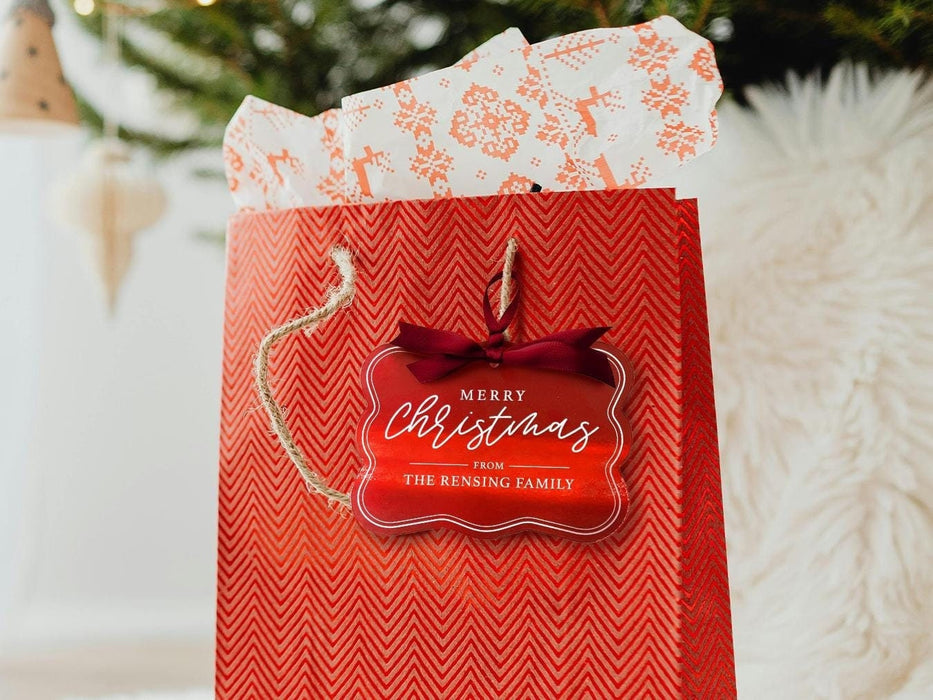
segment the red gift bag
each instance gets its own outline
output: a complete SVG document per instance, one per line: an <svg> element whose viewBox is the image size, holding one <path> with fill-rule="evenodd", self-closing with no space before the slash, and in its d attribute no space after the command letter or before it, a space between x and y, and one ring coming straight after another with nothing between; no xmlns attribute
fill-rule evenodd
<svg viewBox="0 0 933 700"><path fill-rule="evenodd" d="M695 201L678 201L672 189L571 192L412 201L238 214L229 225L222 401L216 693L218 698L730 698L736 695L717 444L702 268ZM252 365L261 339L270 329L319 305L339 278L328 253L336 243L353 250L357 274L355 301L308 334L294 333L277 345L269 366L276 398L286 408L289 427L314 469L333 487L347 493L362 464L355 433L366 406L359 376L362 364L375 347L391 339L400 320L482 337L475 298L500 266L505 242L512 235L520 241L523 300L517 341L579 326L613 326L606 339L629 356L635 381L624 406L634 441L621 469L631 498L627 518L620 531L590 544L530 532L487 540L444 529L393 537L374 534L309 490L274 435L256 394Z"/></svg>

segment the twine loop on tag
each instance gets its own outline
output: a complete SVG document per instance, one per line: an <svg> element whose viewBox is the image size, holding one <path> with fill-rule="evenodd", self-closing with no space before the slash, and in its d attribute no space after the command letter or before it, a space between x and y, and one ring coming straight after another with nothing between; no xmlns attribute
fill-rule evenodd
<svg viewBox="0 0 933 700"><path fill-rule="evenodd" d="M514 270L514 266L518 248L518 242L516 237L510 237L507 242L503 261L499 305L499 316L502 317L508 308L512 300L512 283ZM503 332L503 341L506 342L510 340L510 331L506 328Z"/></svg>
<svg viewBox="0 0 933 700"><path fill-rule="evenodd" d="M272 348L279 341L299 329L311 334L320 324L351 303L355 295L357 276L351 251L341 246L335 246L331 252L331 257L341 276L341 282L339 286L330 290L324 305L271 330L261 341L254 365L256 385L260 400L270 419L272 428L289 458L299 471L309 490L325 497L331 502L350 509L350 494L332 488L310 467L302 450L296 443L287 422L283 408L275 399L270 385L269 364ZM499 316L504 315L511 302L511 286L518 243L516 238L510 237L507 243L502 267L499 306ZM508 330L503 330L501 342L496 347L508 341Z"/></svg>

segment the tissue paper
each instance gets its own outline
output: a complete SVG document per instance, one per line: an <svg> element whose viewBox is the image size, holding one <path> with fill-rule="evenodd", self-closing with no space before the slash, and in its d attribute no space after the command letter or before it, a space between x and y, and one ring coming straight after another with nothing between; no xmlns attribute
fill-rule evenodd
<svg viewBox="0 0 933 700"><path fill-rule="evenodd" d="M527 192L533 181L548 190L612 189L652 185L672 169L712 147L716 134L714 106L722 91L710 43L666 16L638 26L584 31L435 72L397 84L345 98L342 104L345 123L346 197L349 202L516 193Z"/></svg>
<svg viewBox="0 0 933 700"><path fill-rule="evenodd" d="M233 198L241 209L268 209L409 199L527 192L533 182L548 190L610 189L666 185L665 174L712 147L716 138L715 104L723 90L711 44L668 16L631 27L587 30L529 46L515 28L492 39L456 65L389 86L346 97L341 108L310 118L253 97L246 99L228 128L223 149Z"/></svg>
<svg viewBox="0 0 933 700"><path fill-rule="evenodd" d="M342 110L330 109L312 118L253 96L248 96L240 106L227 128L223 150L226 174L231 192L238 208L248 210L276 209L303 206L322 206L348 203L345 192L343 142L345 135ZM486 56L528 46L527 42L519 30L511 27L470 52L457 65L470 66Z"/></svg>

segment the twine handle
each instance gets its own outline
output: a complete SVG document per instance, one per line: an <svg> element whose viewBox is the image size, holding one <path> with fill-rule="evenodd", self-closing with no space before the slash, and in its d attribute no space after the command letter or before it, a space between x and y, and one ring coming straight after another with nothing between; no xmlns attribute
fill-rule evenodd
<svg viewBox="0 0 933 700"><path fill-rule="evenodd" d="M275 399L269 382L269 360L273 346L280 340L298 330L310 333L322 322L332 317L337 311L351 303L355 295L357 275L350 250L336 245L331 252L331 257L341 276L341 282L339 286L330 290L324 305L271 330L261 341L255 361L255 379L260 400L270 419L272 428L289 458L297 468L310 491L316 492L344 508L350 509L350 496L329 486L308 464L304 453L296 443L288 426L282 406ZM504 313L510 302L510 291L515 259L518 247L517 238L508 238L503 264L500 297L500 315Z"/></svg>
<svg viewBox="0 0 933 700"><path fill-rule="evenodd" d="M325 304L301 317L295 319L270 331L262 340L255 361L256 383L261 402L271 421L272 428L289 457L301 474L308 488L326 497L330 501L350 508L350 495L329 487L319 475L309 467L304 454L295 442L287 423L282 407L274 398L269 381L269 359L272 348L279 340L300 329L312 330L320 323L331 317L341 308L351 302L355 294L356 274L350 250L336 245L331 252L331 256L341 276L341 285L330 290Z"/></svg>

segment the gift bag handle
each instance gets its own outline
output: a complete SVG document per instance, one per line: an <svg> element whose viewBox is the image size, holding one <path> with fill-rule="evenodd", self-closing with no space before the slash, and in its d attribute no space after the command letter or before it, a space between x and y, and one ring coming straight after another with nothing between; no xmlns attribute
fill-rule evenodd
<svg viewBox="0 0 933 700"><path fill-rule="evenodd" d="M269 360L273 346L280 340L294 332L302 329L309 333L344 307L352 303L356 290L357 274L351 251L343 246L334 246L331 251L331 257L341 276L340 286L329 289L326 304L271 330L261 341L254 365L256 383L260 400L269 417L273 430L289 458L297 468L309 490L325 497L331 502L350 509L350 495L332 488L308 465L306 457L295 441L286 420L284 410L274 397L269 381ZM508 308L511 298L511 286L518 243L516 238L510 237L507 242L503 262L499 306L500 316Z"/></svg>

